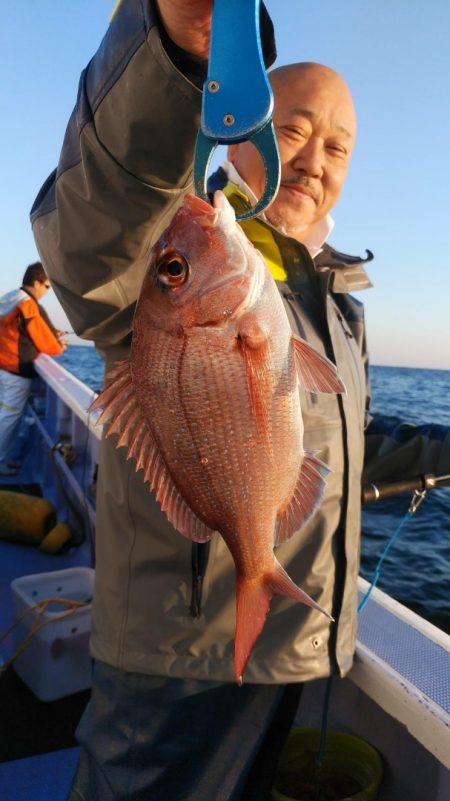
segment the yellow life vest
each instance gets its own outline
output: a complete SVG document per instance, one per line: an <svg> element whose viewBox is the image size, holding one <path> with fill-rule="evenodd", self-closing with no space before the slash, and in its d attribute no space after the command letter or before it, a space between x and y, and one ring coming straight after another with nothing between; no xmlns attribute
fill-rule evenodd
<svg viewBox="0 0 450 801"><path fill-rule="evenodd" d="M281 254L270 227L257 218L253 218L239 223L247 237L263 256L274 279L280 281L287 281L287 275L283 265ZM248 208L249 199L241 189L235 184L229 181L223 189L224 193L229 200L235 210L239 209Z"/></svg>

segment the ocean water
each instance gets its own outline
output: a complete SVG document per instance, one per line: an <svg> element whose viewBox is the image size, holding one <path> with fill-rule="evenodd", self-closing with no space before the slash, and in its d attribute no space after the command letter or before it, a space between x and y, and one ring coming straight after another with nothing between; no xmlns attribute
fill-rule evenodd
<svg viewBox="0 0 450 801"><path fill-rule="evenodd" d="M80 380L92 389L99 392L101 388L103 379L103 362L95 348L86 346L75 346L69 345L65 352L57 358L57 362L71 372Z"/></svg>
<svg viewBox="0 0 450 801"><path fill-rule="evenodd" d="M389 594L450 634L450 487L429 491L417 512L406 523L383 563L378 586ZM450 427L450 371L373 366L371 370L372 412L398 417L409 423L437 423ZM368 505L363 510L361 573L370 582L379 558L390 537L395 531L409 508L411 493ZM96 391L101 388L103 371L102 362L94 348L71 346L57 361Z"/></svg>

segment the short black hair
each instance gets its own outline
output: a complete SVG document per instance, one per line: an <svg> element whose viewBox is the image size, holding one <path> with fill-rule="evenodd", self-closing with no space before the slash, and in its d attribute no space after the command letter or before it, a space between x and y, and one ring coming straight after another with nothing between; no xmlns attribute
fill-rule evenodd
<svg viewBox="0 0 450 801"><path fill-rule="evenodd" d="M45 283L48 279L47 275L41 262L35 262L27 267L23 277L22 284L24 286L33 286L35 280L41 283Z"/></svg>

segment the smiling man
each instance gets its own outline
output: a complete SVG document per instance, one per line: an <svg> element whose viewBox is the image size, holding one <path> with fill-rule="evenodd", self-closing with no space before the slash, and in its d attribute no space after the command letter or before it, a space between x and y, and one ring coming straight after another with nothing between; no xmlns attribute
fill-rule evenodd
<svg viewBox="0 0 450 801"><path fill-rule="evenodd" d="M281 164L281 181L278 195L266 212L266 220L284 234L306 244L316 238L318 227L326 234L329 230L321 224L338 199L346 178L356 135L356 116L352 98L346 83L336 72L325 66L313 63L299 63L276 69L269 75L275 98L273 119L278 142ZM264 166L256 149L249 142L232 145L229 149L229 159L256 197L262 197L265 180Z"/></svg>
<svg viewBox="0 0 450 801"><path fill-rule="evenodd" d="M326 66L299 63L270 73L275 95L275 123L282 163L281 191L263 218L242 223L245 233L264 256L276 281L293 331L334 362L347 388L347 396L301 392L305 447L315 451L331 469L322 505L304 527L276 549L278 558L294 581L333 616L336 622L287 599L275 598L264 628L248 664L243 688L233 683L232 658L235 616L233 560L222 539L192 545L171 527L142 478L111 438L102 442L96 512L96 575L91 646L94 662L92 698L78 730L81 747L80 764L70 796L71 801L261 801L268 799L278 755L296 710L302 682L335 674L345 676L352 665L356 636L356 583L359 565L360 497L368 390L363 307L349 292L370 286L362 258L342 255L326 242L332 226L329 215L344 185L355 137L356 121L350 93L342 78ZM135 304L147 268L149 251L192 188L192 164L208 50L212 0L123 0L99 49L82 76L77 106L70 121L57 172L45 183L31 212L36 240L56 292L78 334L94 341L105 354L108 365L129 354ZM373 438L371 480L434 472L445 444L408 433L406 444L383 435ZM221 188L238 210L262 194L264 176L259 158L249 144L230 147L229 162L211 178L211 190ZM274 60L271 21L262 13L262 36L267 64ZM439 466L450 470L449 458Z"/></svg>

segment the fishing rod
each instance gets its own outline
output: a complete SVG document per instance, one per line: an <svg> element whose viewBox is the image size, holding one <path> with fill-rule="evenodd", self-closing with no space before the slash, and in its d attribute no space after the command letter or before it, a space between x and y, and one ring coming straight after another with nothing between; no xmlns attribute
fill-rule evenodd
<svg viewBox="0 0 450 801"><path fill-rule="evenodd" d="M377 484L372 483L362 484L361 500L363 505L393 497L405 492L413 492L422 493L432 489L438 488L446 482L450 484L450 474L438 476L431 474L424 474L418 476L393 482L389 482Z"/></svg>

